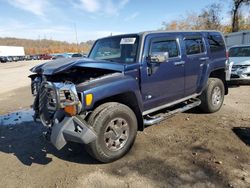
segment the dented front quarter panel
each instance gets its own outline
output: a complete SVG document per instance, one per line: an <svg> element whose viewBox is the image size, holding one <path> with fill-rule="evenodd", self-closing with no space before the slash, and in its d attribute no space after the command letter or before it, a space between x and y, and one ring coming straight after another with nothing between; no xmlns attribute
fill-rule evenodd
<svg viewBox="0 0 250 188"><path fill-rule="evenodd" d="M129 92L133 93L136 98L138 105L142 112L142 101L139 84L139 78L138 80L139 73L138 68L134 67L135 66L131 66L127 68L125 72L119 72L107 75L104 76L93 80L81 83L76 86L77 92L80 92L85 96L90 93L93 94L93 101L91 105L87 107L83 101L84 108L83 106L84 111L85 110L92 110L96 103L102 100L116 95L125 93Z"/></svg>

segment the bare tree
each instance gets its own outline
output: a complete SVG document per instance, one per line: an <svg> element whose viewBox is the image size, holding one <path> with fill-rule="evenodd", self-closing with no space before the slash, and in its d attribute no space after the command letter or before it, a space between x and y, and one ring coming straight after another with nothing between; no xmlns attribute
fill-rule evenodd
<svg viewBox="0 0 250 188"><path fill-rule="evenodd" d="M164 31L165 30L192 30L199 29L198 15L195 13L185 13L187 14L183 16L182 15L180 19L173 20L169 22L164 22L162 23Z"/></svg>
<svg viewBox="0 0 250 188"><path fill-rule="evenodd" d="M239 13L241 6L245 4L245 5L249 5L250 1L250 0L233 0L233 7L231 13L232 11L232 32L236 32L239 31L239 19L240 13Z"/></svg>
<svg viewBox="0 0 250 188"><path fill-rule="evenodd" d="M219 4L214 3L208 6L204 9L202 11L200 15L199 16L199 22L200 26L202 29L213 30L220 30L221 28L221 5Z"/></svg>
<svg viewBox="0 0 250 188"><path fill-rule="evenodd" d="M209 5L203 9L200 13L188 13L181 18L177 20L174 20L170 22L163 22L164 30L220 30L221 28L221 5L219 4L214 4L216 3Z"/></svg>

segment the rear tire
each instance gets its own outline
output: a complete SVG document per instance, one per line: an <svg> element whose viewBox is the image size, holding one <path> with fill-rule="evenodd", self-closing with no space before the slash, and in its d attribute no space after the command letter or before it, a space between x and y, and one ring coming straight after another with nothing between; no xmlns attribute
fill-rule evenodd
<svg viewBox="0 0 250 188"><path fill-rule="evenodd" d="M208 113L212 113L216 112L220 109L222 105L224 100L225 88L223 83L222 80L221 80L217 78L209 78L207 85L205 89L199 98L200 98L201 102L201 104L199 107L203 112Z"/></svg>
<svg viewBox="0 0 250 188"><path fill-rule="evenodd" d="M98 107L91 115L88 122L93 128L97 134L97 139L86 146L86 149L91 156L100 161L106 163L111 162L120 158L128 152L132 146L136 137L137 131L137 121L136 117L134 113L128 106L118 103L110 102L112 103L106 103Z"/></svg>

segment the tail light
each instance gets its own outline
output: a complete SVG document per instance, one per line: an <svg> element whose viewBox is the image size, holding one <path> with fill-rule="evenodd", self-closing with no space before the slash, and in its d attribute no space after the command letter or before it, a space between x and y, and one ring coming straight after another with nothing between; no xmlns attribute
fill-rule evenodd
<svg viewBox="0 0 250 188"><path fill-rule="evenodd" d="M226 59L229 60L229 51L226 51Z"/></svg>

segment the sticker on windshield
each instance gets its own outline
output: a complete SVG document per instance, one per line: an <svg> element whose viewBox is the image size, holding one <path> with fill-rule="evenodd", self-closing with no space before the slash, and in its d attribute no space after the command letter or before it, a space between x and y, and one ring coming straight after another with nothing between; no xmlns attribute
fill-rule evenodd
<svg viewBox="0 0 250 188"><path fill-rule="evenodd" d="M122 38L120 42L120 44L134 44L136 40L136 38Z"/></svg>

